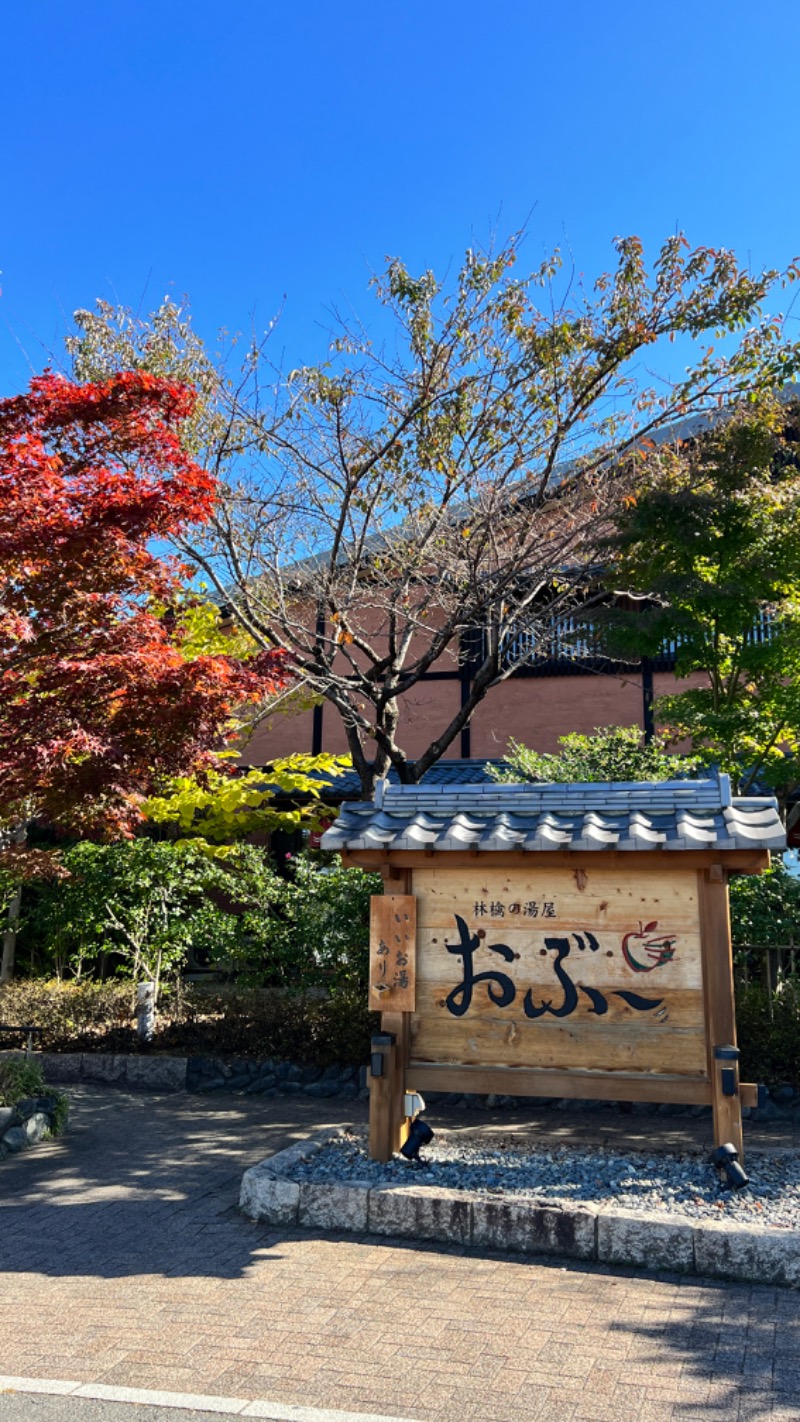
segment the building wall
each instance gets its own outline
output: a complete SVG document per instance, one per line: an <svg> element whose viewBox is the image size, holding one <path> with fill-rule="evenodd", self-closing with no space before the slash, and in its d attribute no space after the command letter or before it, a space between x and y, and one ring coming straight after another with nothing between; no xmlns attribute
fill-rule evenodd
<svg viewBox="0 0 800 1422"><path fill-rule="evenodd" d="M503 754L511 737L541 752L556 751L559 737L571 732L589 733L599 726L643 724L643 700L641 679L634 674L621 676L591 674L578 676L525 677L513 678L493 690L472 716L471 753L473 757L495 757Z"/></svg>
<svg viewBox="0 0 800 1422"><path fill-rule="evenodd" d="M503 755L510 737L543 752L555 751L559 737L571 732L590 734L597 726L645 724L641 675L633 673L619 674L560 675L536 677L513 677L492 690L472 716L469 739L469 754L473 757L495 757ZM459 680L422 681L403 699L398 741L410 758L420 756L456 713L461 700ZM241 757L244 764L256 765L297 752L312 752L314 715L311 711L292 716L276 715L260 725ZM322 709L322 749L335 753L347 752L347 742L340 716L326 703ZM654 675L655 697L704 684L701 674L679 681L669 672ZM461 757L461 740L458 735L446 753L448 760Z"/></svg>

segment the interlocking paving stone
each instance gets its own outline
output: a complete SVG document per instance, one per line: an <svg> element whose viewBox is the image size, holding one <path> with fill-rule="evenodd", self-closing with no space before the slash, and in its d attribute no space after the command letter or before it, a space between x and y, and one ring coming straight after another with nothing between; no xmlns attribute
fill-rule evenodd
<svg viewBox="0 0 800 1422"><path fill-rule="evenodd" d="M246 1399L441 1422L604 1422L729 1422L800 1418L800 1301L795 1291L659 1276L408 1241L261 1228L242 1218L234 1208L243 1169L318 1127L359 1120L360 1103L129 1096L110 1087L76 1087L75 1125L67 1136L0 1167L0 1331L3 1373ZM458 1130L493 1129L485 1115L459 1119Z"/></svg>

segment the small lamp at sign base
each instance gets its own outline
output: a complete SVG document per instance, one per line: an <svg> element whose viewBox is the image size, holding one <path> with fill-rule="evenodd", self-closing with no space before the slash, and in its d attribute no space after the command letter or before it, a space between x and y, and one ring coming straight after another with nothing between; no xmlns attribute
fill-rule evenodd
<svg viewBox="0 0 800 1422"><path fill-rule="evenodd" d="M726 1176L728 1186L735 1190L745 1188L749 1183L749 1179L738 1159L738 1152L732 1143L726 1143L719 1146L712 1154L711 1159L712 1163L720 1173Z"/></svg>
<svg viewBox="0 0 800 1422"><path fill-rule="evenodd" d="M400 1153L408 1160L412 1162L417 1161L421 1147L430 1143L434 1135L432 1128L417 1116L411 1125L407 1139L400 1147Z"/></svg>

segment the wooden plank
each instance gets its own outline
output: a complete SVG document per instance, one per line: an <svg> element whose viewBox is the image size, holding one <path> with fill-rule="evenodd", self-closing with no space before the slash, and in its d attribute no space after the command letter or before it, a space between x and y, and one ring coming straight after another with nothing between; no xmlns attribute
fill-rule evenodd
<svg viewBox="0 0 800 1422"><path fill-rule="evenodd" d="M701 1001L699 1005L700 1023L689 1028L676 1026L674 1021L646 1023L640 1027L596 1022L585 1028L552 1019L533 1022L516 1018L510 1022L471 1018L451 1022L414 1015L411 1020L411 1047L413 1059L418 1062L479 1065L517 1069L526 1067L658 1071L676 1075L707 1076L707 1063Z"/></svg>
<svg viewBox="0 0 800 1422"><path fill-rule="evenodd" d="M416 1018L461 1027L466 1035L476 1023L495 1023L501 1028L509 1028L511 1041L524 1026L536 1030L560 1020L566 1027L597 1030L618 1024L646 1026L651 1020L704 1032L703 985L684 987L666 975L646 983L633 983L639 996L659 1007L635 1012L623 994L631 987L631 981L614 969L601 979L567 957L561 965L571 971L578 1002L567 1015L538 1011L546 1001L559 1010L568 995L554 974L552 953L549 962L526 971L524 962L504 968L499 980L506 982L503 991L513 993L509 1003L500 1007L489 994L498 990L496 982L478 981L478 969L495 966L475 955L475 980L462 991L466 981L459 962L454 963L449 978L418 982ZM603 1012L594 1007L588 987L604 996ZM472 991L468 1010L464 1015L458 1010Z"/></svg>
<svg viewBox="0 0 800 1422"><path fill-rule="evenodd" d="M370 1010L412 1011L415 1006L416 940L416 901L414 896L391 894L371 897L369 1001Z"/></svg>
<svg viewBox="0 0 800 1422"><path fill-rule="evenodd" d="M677 867L698 870L715 863L724 864L728 872L747 873L760 873L770 867L770 855L767 849L669 851L665 850L619 851L586 850L550 851L443 851L361 849L340 851L343 862L377 870L390 866L393 873L401 870L429 866L432 858L451 867L458 865L492 864L497 867L528 866L539 860L552 867L588 870L601 864L620 867L646 863L649 867L672 871Z"/></svg>
<svg viewBox="0 0 800 1422"><path fill-rule="evenodd" d="M380 870L383 881L383 894L411 894L411 887L412 871L408 869L400 869L389 863L381 866Z"/></svg>
<svg viewBox="0 0 800 1422"><path fill-rule="evenodd" d="M418 1063L412 1059L406 1072L406 1089L411 1090L554 1097L570 1099L594 1099L616 1101L669 1102L680 1104L702 1105L711 1103L711 1084L707 1081L662 1074L532 1070L501 1068L433 1065Z"/></svg>
<svg viewBox="0 0 800 1422"><path fill-rule="evenodd" d="M742 1105L755 1109L758 1105L758 1096L759 1088L757 1083L741 1083L739 1088Z"/></svg>
<svg viewBox="0 0 800 1422"><path fill-rule="evenodd" d="M635 925L642 917L647 921L676 913L697 919L698 892L695 872L674 861L670 873L642 861L641 855L633 865L590 865L582 870L552 864L543 856L523 866L496 866L489 861L459 867L443 860L417 869L414 875L414 891L419 900L419 925L434 928L451 924L454 910L481 920L481 926L494 932L534 927L549 928L573 919L596 928L618 924Z"/></svg>
<svg viewBox="0 0 800 1422"><path fill-rule="evenodd" d="M711 1082L715 1145L732 1142L743 1160L742 1103L738 1089L735 1095L726 1095L723 1090L723 1069L733 1069L738 1088L738 1064L715 1060L714 1047L737 1045L732 953L727 882L723 872L712 866L698 875L700 895L702 934L702 954L709 1078Z"/></svg>

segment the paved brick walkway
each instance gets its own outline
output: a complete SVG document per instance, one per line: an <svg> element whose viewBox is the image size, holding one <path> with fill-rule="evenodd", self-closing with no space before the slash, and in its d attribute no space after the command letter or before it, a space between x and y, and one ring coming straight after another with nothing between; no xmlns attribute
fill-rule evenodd
<svg viewBox="0 0 800 1422"><path fill-rule="evenodd" d="M75 1126L66 1138L0 1165L0 1373L244 1397L439 1422L548 1422L697 1422L800 1418L800 1296L787 1291L684 1281L407 1244L266 1230L239 1217L235 1205L242 1169L318 1125L354 1119L363 1109L351 1103L218 1098L130 1096L108 1089L76 1088Z"/></svg>

